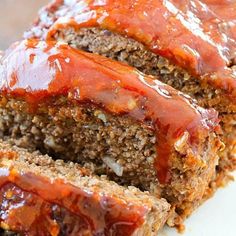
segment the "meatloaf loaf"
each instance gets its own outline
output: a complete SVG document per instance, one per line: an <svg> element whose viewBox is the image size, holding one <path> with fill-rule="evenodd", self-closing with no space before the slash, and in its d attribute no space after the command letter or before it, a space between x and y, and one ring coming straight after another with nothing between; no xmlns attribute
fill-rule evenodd
<svg viewBox="0 0 236 236"><path fill-rule="evenodd" d="M1 227L7 231L11 230L16 233L27 235L49 235L54 236L61 235L65 236L72 235L80 236L91 235L119 236L128 235L151 235L156 236L159 228L165 223L170 211L170 205L163 199L159 199L141 191L134 187L123 187L102 177L95 176L88 170L81 167L77 164L71 163L65 163L60 160L54 161L48 156L39 154L38 152L30 153L27 150L18 148L6 142L0 141L0 215Z"/></svg>
<svg viewBox="0 0 236 236"><path fill-rule="evenodd" d="M224 176L228 171L236 169L236 46L236 10L236 1L225 1L217 0L213 1L199 0L174 1L152 0L135 1L131 0L126 1L120 0L93 1L82 0L68 1L56 0L40 11L39 18L32 28L25 34L25 38L34 37L65 42L77 48L96 53L127 63L137 68L142 72L156 76L162 81L198 100L199 104L207 108L214 108L219 111L222 129L222 137L226 147L220 155L221 159L218 168L218 177Z"/></svg>
<svg viewBox="0 0 236 236"><path fill-rule="evenodd" d="M132 185L148 191L156 196L166 198L172 205L179 217L169 224L177 224L194 210L205 198L211 189L210 182L215 176L215 169L218 162L218 152L222 145L215 132L219 129L217 113L214 109L207 110L200 107L186 95L155 79L151 76L147 76L128 66L98 55L88 53L74 49L66 44L33 40L27 40L14 44L3 57L0 64L1 91L0 110L0 136L30 150L38 149L43 153L48 153L53 157L80 163L100 175L107 175L109 179L126 186Z"/></svg>

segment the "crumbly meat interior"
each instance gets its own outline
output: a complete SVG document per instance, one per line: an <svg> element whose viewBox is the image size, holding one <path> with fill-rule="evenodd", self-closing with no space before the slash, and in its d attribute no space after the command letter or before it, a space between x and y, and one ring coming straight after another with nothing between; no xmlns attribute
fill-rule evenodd
<svg viewBox="0 0 236 236"><path fill-rule="evenodd" d="M54 37L58 41L66 42L73 47L90 52L99 54L128 64L135 67L146 74L150 74L158 77L158 79L171 86L189 95L193 98L197 100L199 105L208 108L215 108L219 113L221 121L222 133L221 137L225 145L225 150L220 153L221 158L220 160L219 175L226 175L232 170L236 169L236 119L236 104L232 102L222 90L214 88L200 79L190 75L184 70L172 64L166 59L153 53L146 49L144 45L134 40L109 31L97 28L83 28L76 31L72 28L68 27L57 32ZM231 68L236 70L236 65L232 63Z"/></svg>
<svg viewBox="0 0 236 236"><path fill-rule="evenodd" d="M236 112L236 104L231 103L229 99L225 96L224 92L216 89L208 85L199 79L192 76L186 71L177 66L172 64L168 59L155 54L150 51L142 44L134 40L106 30L97 28L84 28L75 31L73 28L67 27L67 28L59 30L54 37L57 41L61 41L67 43L75 48L82 49L89 52L95 53L129 64L144 73L156 76L165 83L185 93L198 100L199 105L206 107L213 107L220 111L229 113ZM231 67L236 69L236 64Z"/></svg>
<svg viewBox="0 0 236 236"><path fill-rule="evenodd" d="M15 171L23 173L33 173L34 175L46 178L51 181L62 179L67 184L71 184L77 187L85 193L93 193L95 198L90 198L91 201L94 200L95 202L90 202L91 206L100 206L96 201L102 201L104 195L111 198L118 203L121 202L130 206L132 205L146 208L145 218L143 224L139 229L141 234L150 235L154 235L157 231L165 222L170 211L170 205L163 199L158 199L146 192L142 192L134 187L122 187L114 182L106 180L105 176L101 177L96 176L90 171L72 162L66 163L61 160L54 160L47 155L41 155L38 151L31 153L25 149L19 148L7 142L0 141L0 154L1 158L0 163L1 168L6 168L13 167ZM70 234L75 235L84 232L89 233L85 219L80 215L76 215L71 211L55 203L50 203L43 200L35 193L25 191L12 183L8 183L0 188L0 201L4 201L4 204L1 204L1 211L8 209L14 212L14 206L17 208L25 205L26 209L35 201L41 206L40 211L36 203L34 210L42 213L43 209L51 208L52 214L51 219L43 218L41 224L47 227L54 222L58 225L60 230L59 235L65 236ZM37 216L32 215L32 219L28 221L25 219L28 224L29 230L29 235L34 232L38 232L39 228L29 222L37 222ZM11 223L8 227L4 221L3 227L8 229L21 228L13 225L14 219L9 221ZM99 209L99 213L105 212L109 206ZM3 235L18 235L11 232L5 231ZM25 222L18 220L16 215L15 222ZM5 218L6 216L0 214L0 217ZM94 221L96 217L92 215ZM48 231L45 228L43 232Z"/></svg>
<svg viewBox="0 0 236 236"><path fill-rule="evenodd" d="M226 144L226 147L220 156L219 165L216 151L218 147L212 134L199 145L198 155L185 160L187 146L183 142L177 147L171 158L171 166L172 182L165 186L159 183L153 166L156 155L155 144L159 140L155 136L153 131L146 126L135 122L127 117L115 117L94 106L79 106L68 103L62 96L57 103L52 103L48 106L42 106L37 114L28 112L27 106L23 101L1 98L0 119L0 137L9 141L13 144L26 148L31 151L39 150L43 153L48 153L54 157L68 161L78 162L100 176L106 175L108 179L114 180L118 183L125 186L131 185L136 186L142 190L147 190L156 195L166 198L175 208L177 214L183 218L188 215L217 188L217 182L219 178L224 179L227 172L236 168L236 106L227 97L223 91L214 89L203 81L191 76L185 71L174 65L164 58L150 52L141 44L133 40L105 30L94 28L82 29L76 32L71 27L59 32L55 35L56 40L68 43L73 47L112 58L126 63L137 68L144 73L156 76L165 83L195 98L202 107L213 107L219 111L223 133L222 138ZM19 234L12 232L4 231L0 233L7 236ZM174 223L170 218L168 222L171 226L179 223L176 217ZM60 176L71 172L71 167L75 164L71 164L69 169L65 170ZM36 158L37 165L44 166L43 161ZM230 67L236 70L235 62ZM29 163L36 164L29 158ZM60 166L62 161L58 161Z"/></svg>
<svg viewBox="0 0 236 236"><path fill-rule="evenodd" d="M181 217L173 222L168 223L172 225L189 215L203 200L205 193L215 190L209 184L215 177L215 171L218 160L217 152L219 147L215 134L211 133L207 139L203 139L195 155L188 155L189 149L183 138L173 146L173 153L169 161L171 177L171 182L166 184L159 184L154 164L156 156L156 148L155 144L159 140L155 136L153 131L145 125L136 122L125 116L114 116L94 106L88 105L76 104L69 102L63 97L55 98L48 103L44 103L39 106L36 113L28 111L28 105L23 101L2 97L1 101L0 116L0 137L20 146L32 151L38 149L43 153L47 153L56 158L77 162L90 169L98 175L105 175L110 179L125 186L132 185L138 187L142 190L146 190L157 196L166 198L173 206L176 206L176 213Z"/></svg>

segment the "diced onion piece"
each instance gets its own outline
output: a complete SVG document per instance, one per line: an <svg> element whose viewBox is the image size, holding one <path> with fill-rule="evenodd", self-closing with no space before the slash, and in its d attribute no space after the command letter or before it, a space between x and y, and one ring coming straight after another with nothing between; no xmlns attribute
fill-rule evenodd
<svg viewBox="0 0 236 236"><path fill-rule="evenodd" d="M184 148L187 143L187 142L189 138L189 134L187 131L185 132L184 133L175 143L174 146L175 146L175 150L181 153L184 152Z"/></svg>
<svg viewBox="0 0 236 236"><path fill-rule="evenodd" d="M111 169L112 169L117 176L122 176L123 174L123 167L115 161L112 157L106 156L102 158L104 159L103 160L106 165Z"/></svg>

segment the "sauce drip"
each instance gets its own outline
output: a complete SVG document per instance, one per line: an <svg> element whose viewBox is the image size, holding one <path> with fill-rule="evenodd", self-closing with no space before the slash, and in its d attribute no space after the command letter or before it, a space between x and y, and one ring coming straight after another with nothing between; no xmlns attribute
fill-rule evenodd
<svg viewBox="0 0 236 236"><path fill-rule="evenodd" d="M147 210L145 206L138 206L134 204L127 203L111 196L102 196L97 193L80 189L59 179L51 180L45 177L22 171L18 172L14 167L0 169L0 203L3 208L0 214L0 220L3 226L10 227L11 230L29 235L47 235L56 236L64 232L64 235L69 235L73 236L82 235L102 235L106 236L115 235L132 235L134 231L142 225Z"/></svg>
<svg viewBox="0 0 236 236"><path fill-rule="evenodd" d="M143 123L155 131L157 139L156 147L157 151L157 157L155 162L158 178L161 183L165 183L169 181L171 177L168 172L169 164L172 155L175 152L174 147L175 142L187 133L188 137L187 142L193 154L197 152L197 148L202 139L208 136L208 133L218 127L218 122L217 113L214 109L207 110L199 107L187 96L164 84L150 76L146 76L134 69L128 66L100 56L73 49L67 45L63 44L57 44L53 42L42 42L35 40L29 40L13 45L2 59L0 89L13 96L18 96L22 97L33 106L34 106L50 97L61 95L66 96L68 100L74 100L80 102L88 102L101 107L107 111L119 115L127 115L135 120Z"/></svg>
<svg viewBox="0 0 236 236"><path fill-rule="evenodd" d="M226 91L231 98L235 101L236 93L236 8L236 1L220 0L184 0L180 1L174 0L105 0L100 1L94 0L79 0L75 1L56 1L50 6L41 12L39 23L32 30L37 33L42 29L47 34L46 38L50 40L54 38L55 33L62 28L70 26L76 29L84 27L99 27L113 31L132 38L146 45L151 51L168 59L174 63L189 71L193 76L197 76L205 80L215 87Z"/></svg>

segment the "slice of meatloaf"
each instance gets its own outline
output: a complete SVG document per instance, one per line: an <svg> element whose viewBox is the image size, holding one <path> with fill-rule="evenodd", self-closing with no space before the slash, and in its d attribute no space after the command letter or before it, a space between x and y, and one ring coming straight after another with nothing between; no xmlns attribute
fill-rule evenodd
<svg viewBox="0 0 236 236"><path fill-rule="evenodd" d="M1 228L25 235L49 235L54 236L59 235L70 236L79 235L102 235L106 236L113 235L121 236L126 235L151 235L156 236L158 230L166 221L170 211L170 205L163 199L158 199L152 196L147 192L142 192L134 187L122 187L117 184L102 177L93 176L90 171L81 167L77 164L71 163L65 163L60 160L54 161L47 155L42 155L37 152L29 153L27 150L19 148L8 143L0 141L0 222Z"/></svg>
<svg viewBox="0 0 236 236"><path fill-rule="evenodd" d="M219 176L225 175L228 171L236 169L236 81L235 77L236 71L236 23L236 3L231 1L198 1L194 0L188 1L169 1L155 0L138 2L133 0L125 1L120 0L100 2L83 0L71 1L60 1L53 1L53 2L40 11L39 18L33 27L24 36L28 38L34 37L65 42L77 48L96 53L121 61L138 68L142 72L156 76L162 81L187 94L198 100L199 104L207 108L213 107L219 111L222 129L222 138L226 146L225 150L220 154L221 158L218 168Z"/></svg>
<svg viewBox="0 0 236 236"><path fill-rule="evenodd" d="M218 128L218 122L217 113L213 110L206 110L200 107L189 97L162 83L150 76L147 76L128 66L100 56L76 50L65 44L48 43L35 40L28 40L17 43L10 48L2 58L0 68L1 72L0 135L3 139L11 140L19 146L33 150L38 149L55 157L80 163L89 168L99 175L105 175L123 185L132 185L148 191L157 196L165 197L176 209L176 213L182 218L176 218L175 223L184 218L202 202L204 194L209 193L209 183L215 175L215 169L218 162L218 151L221 144L215 132Z"/></svg>

